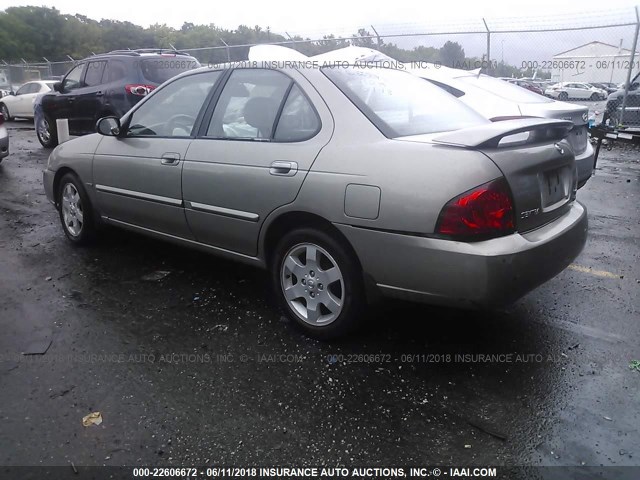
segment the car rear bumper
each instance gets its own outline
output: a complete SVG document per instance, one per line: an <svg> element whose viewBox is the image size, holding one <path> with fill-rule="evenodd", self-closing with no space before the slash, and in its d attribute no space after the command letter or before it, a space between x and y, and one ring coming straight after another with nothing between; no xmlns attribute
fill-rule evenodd
<svg viewBox="0 0 640 480"><path fill-rule="evenodd" d="M587 236L588 223L586 207L575 201L569 211L551 223L533 231L522 234L515 234L482 242L468 243L399 234L342 225L337 225L353 246L360 260L367 277L371 277L384 295L442 305L478 308L505 305L513 302L559 273L569 265L583 249Z"/></svg>
<svg viewBox="0 0 640 480"><path fill-rule="evenodd" d="M591 176L593 171L594 161L594 150L591 144L587 140L587 146L585 151L580 154L576 155L575 161L576 161L577 172L578 182L578 188L584 186Z"/></svg>
<svg viewBox="0 0 640 480"><path fill-rule="evenodd" d="M6 131L5 127L0 128L0 159L1 159L9 155L9 137L7 131Z"/></svg>

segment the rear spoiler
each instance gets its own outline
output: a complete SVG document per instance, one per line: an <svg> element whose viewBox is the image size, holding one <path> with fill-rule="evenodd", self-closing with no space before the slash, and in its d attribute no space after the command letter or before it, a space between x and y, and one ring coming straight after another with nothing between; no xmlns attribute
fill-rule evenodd
<svg viewBox="0 0 640 480"><path fill-rule="evenodd" d="M540 118L522 118L513 120L506 120L469 128L448 132L433 138L433 142L471 148L495 148L525 144L529 144L561 140L567 136L574 125L571 121ZM501 139L530 131L528 138L518 139L500 146Z"/></svg>

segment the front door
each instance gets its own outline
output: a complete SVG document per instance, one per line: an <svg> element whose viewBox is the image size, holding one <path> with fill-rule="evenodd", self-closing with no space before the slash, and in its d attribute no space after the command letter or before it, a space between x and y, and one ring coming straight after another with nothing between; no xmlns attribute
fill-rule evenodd
<svg viewBox="0 0 640 480"><path fill-rule="evenodd" d="M86 63L81 63L69 71L61 83L61 92L56 97L53 103L53 122L57 119L68 119L69 129L73 135L81 131L78 121L74 116L74 103L76 99L76 91L83 86Z"/></svg>
<svg viewBox="0 0 640 480"><path fill-rule="evenodd" d="M105 93L101 90L103 73L106 63L105 59L100 61L92 61L87 63L86 72L82 86L75 91L75 99L72 106L72 117L79 133L94 133L96 117L101 112L102 100Z"/></svg>
<svg viewBox="0 0 640 480"><path fill-rule="evenodd" d="M104 137L94 156L93 174L98 206L101 214L115 222L144 228L188 239L192 238L184 215L181 177L185 155L192 140L191 135L198 116L211 90L220 76L220 72L204 72L199 74L183 77L164 86L139 105L130 116L123 119L123 137Z"/></svg>

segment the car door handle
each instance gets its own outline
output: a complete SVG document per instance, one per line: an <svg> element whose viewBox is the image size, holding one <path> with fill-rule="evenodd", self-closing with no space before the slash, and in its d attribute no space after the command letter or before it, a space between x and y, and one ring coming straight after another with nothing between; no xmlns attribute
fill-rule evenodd
<svg viewBox="0 0 640 480"><path fill-rule="evenodd" d="M269 172L271 175L286 176L292 176L296 174L298 167L296 162L280 161L275 161L271 164Z"/></svg>
<svg viewBox="0 0 640 480"><path fill-rule="evenodd" d="M161 160L161 164L164 165L177 165L180 161L180 155L177 153L166 153L162 155Z"/></svg>

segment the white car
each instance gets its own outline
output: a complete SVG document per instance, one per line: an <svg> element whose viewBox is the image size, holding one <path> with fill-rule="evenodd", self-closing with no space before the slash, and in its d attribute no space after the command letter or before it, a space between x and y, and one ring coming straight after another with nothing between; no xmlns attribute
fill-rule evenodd
<svg viewBox="0 0 640 480"><path fill-rule="evenodd" d="M473 71L460 70L425 62L419 62L420 68L411 68L411 63L403 63L404 69L439 86L458 98L486 118L495 121L524 116L528 116L571 120L575 126L568 136L568 140L574 151L578 172L578 188L583 187L593 172L594 150L587 138L588 122L588 107L553 100L503 80ZM319 62L365 62L382 62L384 66L392 67L401 63L378 51L367 48L350 46L310 58ZM254 60L268 60L255 55Z"/></svg>
<svg viewBox="0 0 640 480"><path fill-rule="evenodd" d="M4 114L5 119L10 120L16 117L25 118L34 118L34 102L38 95L52 91L55 81L32 81L24 84L19 88L15 94L3 97L0 101L0 112Z"/></svg>
<svg viewBox="0 0 640 480"><path fill-rule="evenodd" d="M607 99L608 92L585 83L571 82L560 82L547 88L545 91L545 95L555 99L563 100L574 99L586 99L594 101Z"/></svg>

